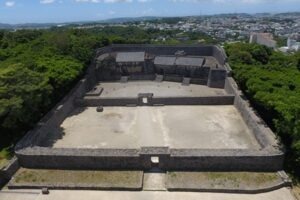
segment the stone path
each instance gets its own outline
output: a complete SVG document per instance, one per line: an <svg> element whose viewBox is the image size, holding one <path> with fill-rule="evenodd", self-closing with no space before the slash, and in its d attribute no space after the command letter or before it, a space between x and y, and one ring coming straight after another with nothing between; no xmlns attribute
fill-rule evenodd
<svg viewBox="0 0 300 200"><path fill-rule="evenodd" d="M38 197L40 193L41 192L30 192L14 191L0 191L0 200L36 200Z"/></svg>
<svg viewBox="0 0 300 200"><path fill-rule="evenodd" d="M143 190L146 191L166 191L165 183L166 175L165 173L155 172L146 172L145 174L144 172Z"/></svg>
<svg viewBox="0 0 300 200"><path fill-rule="evenodd" d="M294 196L292 195L290 190L286 188L283 188L278 190L266 193L258 194L234 194L212 193L183 192L150 191L133 192L121 191L83 191L61 190L50 191L50 195L35 195L15 193L6 194L0 193L0 199L3 200L84 200L125 200L171 200L175 199L178 200L219 200L295 200Z"/></svg>

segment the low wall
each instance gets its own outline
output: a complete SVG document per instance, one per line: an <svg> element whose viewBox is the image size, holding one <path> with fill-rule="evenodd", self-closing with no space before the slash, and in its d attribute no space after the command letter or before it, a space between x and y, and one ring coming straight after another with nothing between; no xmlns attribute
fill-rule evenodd
<svg viewBox="0 0 300 200"><path fill-rule="evenodd" d="M142 80L154 80L156 76L155 74L148 74L144 75L130 75L128 78L129 81Z"/></svg>
<svg viewBox="0 0 300 200"><path fill-rule="evenodd" d="M226 150L221 150L183 149L171 149L171 156L168 162L168 168L172 170L196 170L201 169L201 171L211 171L212 168L214 172L215 171L277 171L283 169L283 155L280 151L276 152L246 149Z"/></svg>
<svg viewBox="0 0 300 200"><path fill-rule="evenodd" d="M207 79L203 79L191 78L190 83L192 84L203 85L207 85L207 81L209 81Z"/></svg>
<svg viewBox="0 0 300 200"><path fill-rule="evenodd" d="M285 187L292 187L292 185L290 182L286 182L282 181L281 183L275 184L274 185L261 188L253 189L245 189L227 188L222 189L206 188L198 188L194 187L186 188L179 188L170 186L166 189L169 191L176 192L196 192L215 193L221 193L240 194L254 194L265 193L273 191L278 190Z"/></svg>
<svg viewBox="0 0 300 200"><path fill-rule="evenodd" d="M20 166L19 165L18 159L15 157L11 160L10 161L7 166L1 169L0 170L0 186L4 183L11 179L12 177L16 172L18 170Z"/></svg>
<svg viewBox="0 0 300 200"><path fill-rule="evenodd" d="M80 100L80 99L76 101L76 104L80 106L90 107L105 106L124 106L133 105L137 105L139 104L139 100L137 96L136 98L97 98L99 99L91 98L85 98L84 100Z"/></svg>
<svg viewBox="0 0 300 200"><path fill-rule="evenodd" d="M218 96L196 97L155 97L147 99L150 103L146 105L232 105L234 102L234 98L236 98L232 95L227 95L223 96ZM87 97L84 99L77 99L76 101L76 105L81 106L87 107L108 106L127 106L131 105L142 106L144 105L140 99L138 97L134 98L91 98Z"/></svg>
<svg viewBox="0 0 300 200"><path fill-rule="evenodd" d="M169 75L164 75L164 81L177 82L182 82L183 80L183 76L179 76Z"/></svg>
<svg viewBox="0 0 300 200"><path fill-rule="evenodd" d="M162 105L232 105L234 101L234 96L230 95L226 96L221 96L201 97L154 97L152 100L153 104Z"/></svg>
<svg viewBox="0 0 300 200"><path fill-rule="evenodd" d="M139 155L139 150L135 149L109 149L111 150L103 149L57 149L38 147L30 149L26 149L21 151L16 152L20 163L22 167L29 168L52 169L70 169L74 170L79 169L91 170L96 169L142 169L143 164Z"/></svg>
<svg viewBox="0 0 300 200"><path fill-rule="evenodd" d="M265 150L243 150L239 149L235 150L221 150L189 149L171 149L164 147L143 148L139 149L64 149L56 149L36 147L31 149L25 149L17 152L18 159L22 167L28 168L55 169L84 169L88 170L103 169L128 169L149 170L154 166L150 158L154 156L159 158L158 167L164 170L173 170L228 171L277 171L282 169L283 162L283 155L281 151L273 152Z"/></svg>

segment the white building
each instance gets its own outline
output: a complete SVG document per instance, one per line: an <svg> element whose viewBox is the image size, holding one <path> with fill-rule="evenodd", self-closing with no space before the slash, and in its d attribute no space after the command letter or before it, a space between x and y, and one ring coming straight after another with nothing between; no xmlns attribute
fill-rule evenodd
<svg viewBox="0 0 300 200"><path fill-rule="evenodd" d="M289 51L299 51L300 49L300 42L297 42L297 41L290 38L288 38L287 42L287 46Z"/></svg>

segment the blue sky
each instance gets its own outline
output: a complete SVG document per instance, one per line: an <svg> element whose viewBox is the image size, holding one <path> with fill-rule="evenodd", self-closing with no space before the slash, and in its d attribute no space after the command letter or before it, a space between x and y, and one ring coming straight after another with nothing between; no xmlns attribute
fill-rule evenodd
<svg viewBox="0 0 300 200"><path fill-rule="evenodd" d="M268 12L277 12L300 11L300 0L0 0L0 23L20 23L43 22L65 22L76 21L99 20L111 18L124 17L153 16L181 16L192 15L211 14L226 13L245 12L249 13Z"/></svg>

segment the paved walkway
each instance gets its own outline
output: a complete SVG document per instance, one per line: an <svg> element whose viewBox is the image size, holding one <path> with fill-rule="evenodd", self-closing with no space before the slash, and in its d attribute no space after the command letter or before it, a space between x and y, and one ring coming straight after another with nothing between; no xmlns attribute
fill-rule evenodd
<svg viewBox="0 0 300 200"><path fill-rule="evenodd" d="M144 175L143 190L148 191L166 191L165 183L166 175L165 173L153 172L151 172L144 173Z"/></svg>
<svg viewBox="0 0 300 200"><path fill-rule="evenodd" d="M38 192L34 192L28 191L29 192L15 191L0 191L0 200L36 200L40 194L38 190Z"/></svg>
<svg viewBox="0 0 300 200"><path fill-rule="evenodd" d="M3 200L100 200L98 199L105 200L174 200L172 199L181 200L240 200L295 200L289 189L285 188L284 188L268 193L250 195L244 194L233 194L211 193L203 193L181 192L169 192L157 191L159 192L151 191L134 192L112 191L57 191L50 191L50 195L25 195L21 196L20 194L0 194L0 199Z"/></svg>

